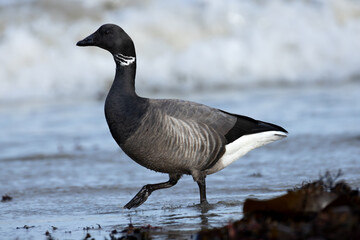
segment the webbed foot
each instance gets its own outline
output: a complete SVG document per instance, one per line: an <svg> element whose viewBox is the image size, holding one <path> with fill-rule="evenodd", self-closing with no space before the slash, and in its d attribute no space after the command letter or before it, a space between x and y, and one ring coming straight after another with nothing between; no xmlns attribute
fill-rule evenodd
<svg viewBox="0 0 360 240"><path fill-rule="evenodd" d="M144 203L153 191L174 186L182 176L181 174L169 174L169 181L161 183L153 184L149 184L142 187L140 191L136 194L134 198L123 207L129 209L138 207Z"/></svg>
<svg viewBox="0 0 360 240"><path fill-rule="evenodd" d="M138 207L144 203L147 199L150 196L151 192L148 188L148 185L144 185L141 190L133 197L133 199L128 202L124 207L125 208L129 209Z"/></svg>

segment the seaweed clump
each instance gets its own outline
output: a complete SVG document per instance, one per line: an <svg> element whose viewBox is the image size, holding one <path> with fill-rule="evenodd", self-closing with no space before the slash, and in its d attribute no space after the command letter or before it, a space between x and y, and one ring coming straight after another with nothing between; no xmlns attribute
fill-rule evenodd
<svg viewBox="0 0 360 240"><path fill-rule="evenodd" d="M246 199L243 208L244 216L241 220L230 223L225 227L200 231L197 235L196 239L202 240L221 239L305 239L313 238L320 239L360 239L360 198L359 191L352 189L346 182L336 180L343 174L340 170L338 173L334 174L327 172L316 181L304 184L301 187L289 190L287 194L268 200Z"/></svg>
<svg viewBox="0 0 360 240"><path fill-rule="evenodd" d="M158 230L162 228L158 227L154 227L150 225L145 226L141 227L135 227L131 224L130 224L123 230L118 232L115 228L109 235L111 240L151 240L152 238L150 235L150 231Z"/></svg>
<svg viewBox="0 0 360 240"><path fill-rule="evenodd" d="M2 202L7 202L12 200L13 198L10 196L6 194L7 195L3 195L1 201Z"/></svg>

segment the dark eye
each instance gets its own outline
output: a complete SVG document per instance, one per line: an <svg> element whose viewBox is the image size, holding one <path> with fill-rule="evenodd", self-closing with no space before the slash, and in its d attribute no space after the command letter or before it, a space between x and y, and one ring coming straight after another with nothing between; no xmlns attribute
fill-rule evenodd
<svg viewBox="0 0 360 240"><path fill-rule="evenodd" d="M112 32L109 30L105 30L104 34L107 35L108 35Z"/></svg>

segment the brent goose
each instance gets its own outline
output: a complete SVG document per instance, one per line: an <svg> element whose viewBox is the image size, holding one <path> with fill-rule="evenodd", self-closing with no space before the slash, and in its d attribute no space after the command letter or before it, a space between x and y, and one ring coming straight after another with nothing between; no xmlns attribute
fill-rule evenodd
<svg viewBox="0 0 360 240"><path fill-rule="evenodd" d="M283 128L273 124L255 120L249 117L234 114L193 102L169 99L151 99L139 97L135 91L136 57L134 44L132 40L124 30L115 24L104 24L97 31L77 43L77 46L95 46L105 49L112 54L116 64L116 71L115 78L105 101L105 116L112 136L124 152L137 163L151 170L169 174L169 181L160 183L145 185L124 208L130 209L139 206L144 203L153 191L174 186L183 174L191 175L199 187L201 204L207 204L205 179L207 175L220 171L250 151L256 148L283 138L287 136L287 131Z"/></svg>

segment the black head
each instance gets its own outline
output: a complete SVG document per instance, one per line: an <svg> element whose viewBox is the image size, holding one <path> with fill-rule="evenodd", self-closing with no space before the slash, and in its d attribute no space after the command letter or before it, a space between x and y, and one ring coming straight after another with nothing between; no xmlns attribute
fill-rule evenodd
<svg viewBox="0 0 360 240"><path fill-rule="evenodd" d="M95 32L89 36L82 40L77 43L77 46L96 46L107 50L114 55L119 53L124 55L129 56L135 57L135 50L134 45L132 40L124 30L120 27L116 25L112 24L104 24Z"/></svg>

